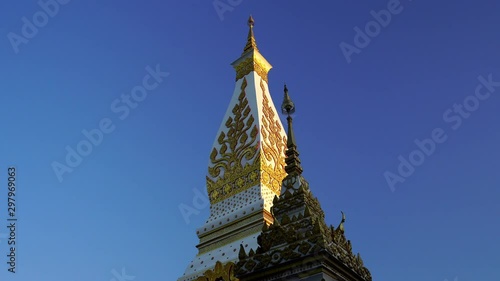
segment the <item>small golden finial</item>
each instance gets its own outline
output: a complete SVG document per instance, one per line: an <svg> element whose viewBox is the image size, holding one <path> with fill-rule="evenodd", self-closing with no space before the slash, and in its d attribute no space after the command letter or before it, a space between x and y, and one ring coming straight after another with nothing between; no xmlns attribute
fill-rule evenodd
<svg viewBox="0 0 500 281"><path fill-rule="evenodd" d="M252 49L258 51L255 38L253 32L254 20L251 14L248 20L249 31L247 39L247 42L244 49L243 54Z"/></svg>
<svg viewBox="0 0 500 281"><path fill-rule="evenodd" d="M248 20L248 25L251 27L255 26L254 25L254 20L252 16L250 15L249 19Z"/></svg>

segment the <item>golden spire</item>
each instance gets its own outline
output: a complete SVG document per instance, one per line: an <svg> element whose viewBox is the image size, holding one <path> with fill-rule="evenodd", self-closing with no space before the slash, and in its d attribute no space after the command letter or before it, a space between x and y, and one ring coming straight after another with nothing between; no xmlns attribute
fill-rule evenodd
<svg viewBox="0 0 500 281"><path fill-rule="evenodd" d="M253 31L254 21L253 17L250 14L249 20L248 18L249 31L247 39L247 42L243 52L243 54L252 49L258 51L258 49L256 43L256 42Z"/></svg>
<svg viewBox="0 0 500 281"><path fill-rule="evenodd" d="M254 20L251 15L248 20L249 30L246 44L242 54L238 59L231 64L235 68L236 72L236 81L237 81L247 75L254 70L265 82L268 82L268 72L272 67L266 59L260 53L257 46L253 31L254 24Z"/></svg>

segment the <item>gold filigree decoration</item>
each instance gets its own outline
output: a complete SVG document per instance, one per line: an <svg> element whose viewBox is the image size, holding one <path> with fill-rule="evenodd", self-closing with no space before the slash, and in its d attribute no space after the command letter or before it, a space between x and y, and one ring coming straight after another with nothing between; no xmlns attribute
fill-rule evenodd
<svg viewBox="0 0 500 281"><path fill-rule="evenodd" d="M231 262L227 263L224 265L219 261L217 261L215 266L213 270L208 270L204 272L203 276L198 277L195 281L221 281L219 280L228 281L240 281L234 275L234 269L235 265Z"/></svg>
<svg viewBox="0 0 500 281"><path fill-rule="evenodd" d="M262 105L263 115L261 119L262 148L263 156L261 160L262 164L262 178L268 181L262 181L265 183L279 196L283 178L286 176L285 165L286 137L281 134L282 130L281 124L279 120L275 115L273 108L269 105L269 101L267 97L265 86L262 79L260 81L260 86L263 93L263 100ZM264 159L273 164L268 165Z"/></svg>
<svg viewBox="0 0 500 281"><path fill-rule="evenodd" d="M238 102L232 109L233 116L228 117L225 123L226 128L228 129L227 134L222 130L217 140L220 146L218 150L215 146L210 156L210 160L213 165L209 167L209 178L207 175L207 187L210 200L212 204L219 202L241 191L249 188L259 183L259 173L260 157L257 140L258 134L258 128L254 123L255 120L251 113L251 109L248 104L245 91L247 84L246 78L241 86L241 92L238 98Z"/></svg>
<svg viewBox="0 0 500 281"><path fill-rule="evenodd" d="M257 57L253 56L247 58L235 66L236 74L236 81L240 79L248 74L253 71L257 72L258 75L267 82L268 82L268 73L270 69L270 68L266 67L264 63L260 61Z"/></svg>

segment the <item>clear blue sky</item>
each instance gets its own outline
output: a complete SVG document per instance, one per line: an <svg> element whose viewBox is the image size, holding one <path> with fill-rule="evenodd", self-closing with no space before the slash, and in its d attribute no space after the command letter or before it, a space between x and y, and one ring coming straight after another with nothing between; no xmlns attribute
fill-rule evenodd
<svg viewBox="0 0 500 281"><path fill-rule="evenodd" d="M211 1L91 1L73 0L61 6L35 34L25 27L28 37L13 45L9 38L22 36L23 18L43 24L42 8L34 1L8 1L0 7L0 101L1 107L0 236L6 233L7 166L17 166L17 274L7 272L5 238L0 238L0 280L107 281L115 278L112 272L123 269L137 281L176 280L196 253L196 229L208 218L209 208L203 208L186 223L178 208L181 204L192 205L194 190L204 190L209 152L234 88L235 72L229 64L240 55L246 40L248 14L254 15L256 39L261 52L274 67L269 74L271 96L280 105L284 80L297 107L294 121L304 174L325 210L327 223L338 225L341 209L347 214L346 233L372 273L374 280L396 281L407 280L498 280L500 241L500 124L500 86L487 98L487 86L480 89L481 100L475 97L479 76L500 82L500 20L497 1L402 1L389 23L347 62L339 43L354 45L355 27L363 28L375 18L369 11L387 9L390 0L340 1L232 1L236 6L219 16ZM74 149L85 138L81 131L96 129L103 118L113 130L59 182L51 164L55 161L65 164L66 145ZM422 162L415 140L431 139L437 127L442 139L411 175L404 176L390 188L383 174L387 171L399 176L400 156ZM120 109L120 96L143 84L147 65L170 73L134 108ZM469 104L461 116L457 109L465 100Z"/></svg>

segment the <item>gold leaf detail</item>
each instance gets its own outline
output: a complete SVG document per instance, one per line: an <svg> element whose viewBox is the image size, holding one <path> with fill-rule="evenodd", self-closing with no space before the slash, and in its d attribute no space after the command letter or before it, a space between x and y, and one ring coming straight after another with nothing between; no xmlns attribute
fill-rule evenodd
<svg viewBox="0 0 500 281"><path fill-rule="evenodd" d="M209 197L212 204L219 202L233 195L258 184L260 179L254 176L254 172L259 170L260 160L259 150L257 145L258 127L254 125L255 120L251 113L251 109L248 104L245 90L248 82L244 78L241 88L241 92L238 98L238 102L232 109L233 116L228 117L225 123L227 129L227 133L221 132L217 140L220 145L220 149L214 148L210 156L211 164L208 169L207 186Z"/></svg>
<svg viewBox="0 0 500 281"><path fill-rule="evenodd" d="M279 196L283 178L286 176L285 165L286 137L281 134L282 128L279 119L275 116L275 112L269 104L269 101L267 97L265 86L262 79L260 81L260 86L263 93L263 101L262 105L263 115L261 119L262 148L263 158L261 160L262 169L266 177L267 182L264 182ZM271 165L267 164L264 159L271 163Z"/></svg>
<svg viewBox="0 0 500 281"><path fill-rule="evenodd" d="M236 66L235 65L236 75L236 81L240 79L248 74L253 71L257 72L258 75L267 82L268 82L268 73L270 69L270 68L265 67L265 64L255 57L253 56L247 58L241 62Z"/></svg>

